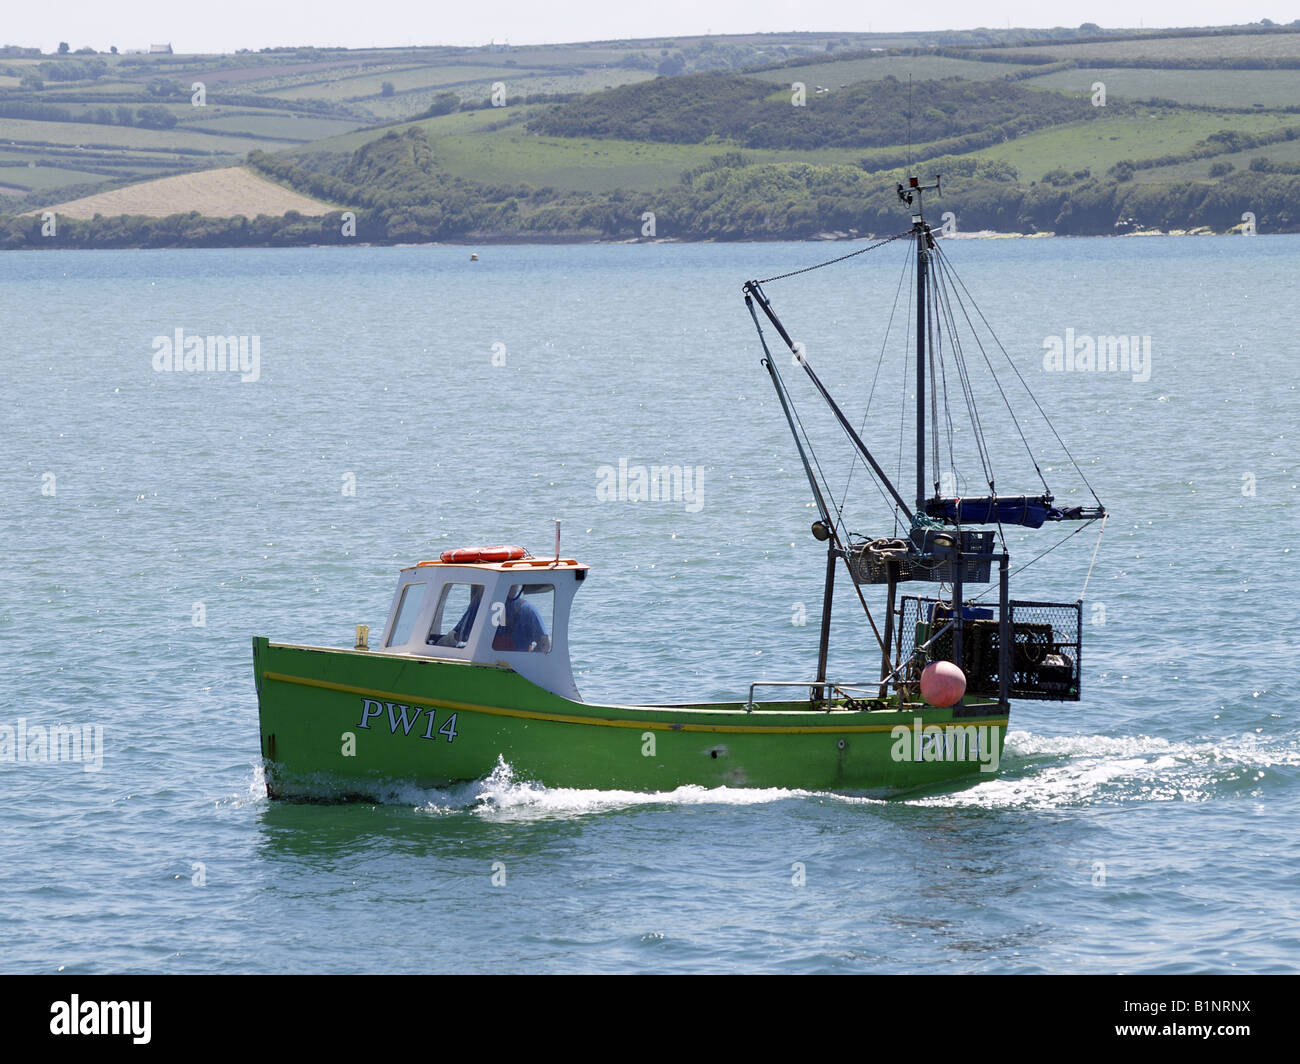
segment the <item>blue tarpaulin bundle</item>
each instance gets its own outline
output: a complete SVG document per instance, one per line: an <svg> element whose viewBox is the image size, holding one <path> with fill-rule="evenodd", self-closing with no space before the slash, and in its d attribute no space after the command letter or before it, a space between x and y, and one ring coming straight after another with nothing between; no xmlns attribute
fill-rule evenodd
<svg viewBox="0 0 1300 1064"><path fill-rule="evenodd" d="M1053 506L1051 496L1010 496L961 499L930 499L926 507L928 515L956 524L1008 524L1038 529L1048 520L1055 521L1077 519L1083 516L1081 507L1058 508Z"/></svg>

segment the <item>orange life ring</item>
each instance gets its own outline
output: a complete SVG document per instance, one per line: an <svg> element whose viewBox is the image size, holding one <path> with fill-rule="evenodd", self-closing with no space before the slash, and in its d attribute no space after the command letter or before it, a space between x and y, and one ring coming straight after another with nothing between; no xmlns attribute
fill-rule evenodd
<svg viewBox="0 0 1300 1064"><path fill-rule="evenodd" d="M464 548L444 551L440 556L443 563L460 564L482 562L499 562L522 559L527 556L527 551L521 546L504 545L500 546Z"/></svg>

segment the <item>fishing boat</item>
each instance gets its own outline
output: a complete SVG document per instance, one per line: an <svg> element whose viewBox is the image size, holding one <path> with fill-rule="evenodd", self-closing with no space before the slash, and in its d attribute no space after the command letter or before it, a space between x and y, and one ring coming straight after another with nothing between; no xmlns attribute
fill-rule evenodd
<svg viewBox="0 0 1300 1064"><path fill-rule="evenodd" d="M1105 521L1100 500L1060 506L1050 491L1009 495L998 492L976 418L971 418L988 489L970 498L944 491L937 444L926 450L953 389L969 402L970 366L960 339L956 296L963 292L922 212L922 197L940 186L913 178L897 190L912 216L910 229L824 263L742 286L763 353L762 362L779 399L817 508L809 544L826 551L818 656L812 675L777 681L757 678L723 702L609 704L584 701L574 681L567 640L571 610L590 568L562 552L558 522L553 551L537 556L515 545L453 549L400 570L386 621L373 646L363 625L352 647L321 647L253 638L253 658L267 788L272 797L320 798L379 795L394 784L440 787L484 778L505 762L516 777L555 787L670 791L683 785L792 788L890 795L987 779L1000 765L1012 700L1079 700L1081 687L1082 601L1012 600L1005 527ZM839 264L900 240L909 241L914 340L915 498L910 505L778 317L766 289L783 279ZM850 528L843 501L835 499L779 359L770 348L763 322L775 331L796 369L852 448L892 511L875 517L878 532L892 520L891 534L868 537ZM836 577L850 583L870 636L854 677L831 676L827 667ZM907 583L931 584L931 595L899 595ZM884 591L881 622L867 600Z"/></svg>

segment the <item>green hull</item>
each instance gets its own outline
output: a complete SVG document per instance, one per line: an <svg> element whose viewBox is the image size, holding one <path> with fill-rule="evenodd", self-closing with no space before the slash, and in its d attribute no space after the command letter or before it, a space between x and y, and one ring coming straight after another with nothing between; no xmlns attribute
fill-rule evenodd
<svg viewBox="0 0 1300 1064"><path fill-rule="evenodd" d="M262 742L269 792L274 797L373 795L395 781L433 788L484 778L504 759L519 778L559 787L662 792L684 785L787 788L888 793L991 778L1000 762L1007 721L1006 707L976 699L946 710L915 703L879 709L811 709L808 702L763 702L747 711L744 703L638 706L597 705L571 701L542 689L507 668L372 652L280 645L257 636L253 643Z"/></svg>

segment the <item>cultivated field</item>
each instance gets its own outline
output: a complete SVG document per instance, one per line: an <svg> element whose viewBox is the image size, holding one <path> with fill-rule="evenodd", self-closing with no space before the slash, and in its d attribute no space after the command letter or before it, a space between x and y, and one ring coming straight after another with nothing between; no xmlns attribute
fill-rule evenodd
<svg viewBox="0 0 1300 1064"><path fill-rule="evenodd" d="M310 216L322 215L336 209L327 204L284 188L241 168L233 167L173 176L97 194L47 208L69 217L89 219L95 216L140 215L159 217L196 210L207 217L255 217L259 215L281 216L291 210Z"/></svg>

